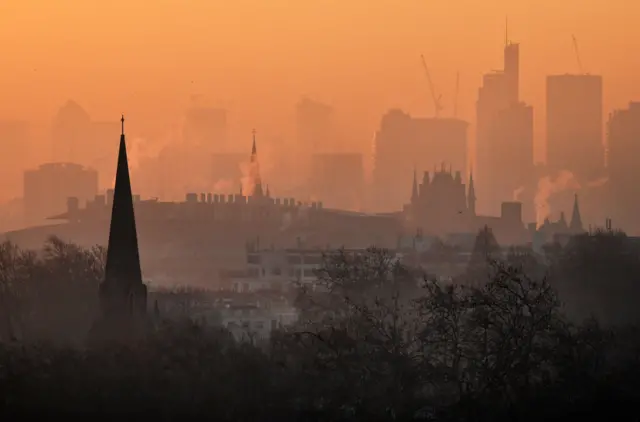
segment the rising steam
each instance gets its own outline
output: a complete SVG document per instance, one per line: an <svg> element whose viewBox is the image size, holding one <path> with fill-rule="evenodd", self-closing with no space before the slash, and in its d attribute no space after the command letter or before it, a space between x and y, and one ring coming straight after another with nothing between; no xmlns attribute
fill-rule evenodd
<svg viewBox="0 0 640 422"><path fill-rule="evenodd" d="M555 179L553 179L549 176L542 177L538 182L537 191L534 199L536 211L536 223L539 228L550 213L549 199L553 195L569 189L579 189L580 185L574 175L569 171L563 169Z"/></svg>
<svg viewBox="0 0 640 422"><path fill-rule="evenodd" d="M521 186L514 190L513 195L513 201L519 201L520 197L524 191L525 190L525 186Z"/></svg>

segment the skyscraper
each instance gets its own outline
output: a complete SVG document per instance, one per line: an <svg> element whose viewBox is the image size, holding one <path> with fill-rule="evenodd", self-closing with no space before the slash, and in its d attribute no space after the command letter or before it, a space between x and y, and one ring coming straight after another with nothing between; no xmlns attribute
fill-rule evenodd
<svg viewBox="0 0 640 422"><path fill-rule="evenodd" d="M603 124L602 85L602 77L597 75L555 75L547 77L546 86L546 98L547 164L551 171L569 170L583 183L602 177L605 163L604 148L602 141Z"/></svg>
<svg viewBox="0 0 640 422"><path fill-rule="evenodd" d="M467 170L467 144L468 122L454 118L415 118L400 110L390 110L381 119L380 127L375 136L375 150L372 191L372 200L374 208L379 211L391 211L401 206L410 194L406 180L410 178L414 168L424 172L444 163L448 166L458 169L466 176Z"/></svg>
<svg viewBox="0 0 640 422"><path fill-rule="evenodd" d="M306 154L320 152L326 152L327 147L332 147L333 138L333 109L331 106L318 102L304 96L296 106L296 138L297 146L303 150Z"/></svg>
<svg viewBox="0 0 640 422"><path fill-rule="evenodd" d="M606 202L610 217L616 219L616 224L626 230L636 232L640 231L640 226L637 222L637 217L640 212L640 185L638 181L638 167L640 163L640 102L631 102L628 108L623 110L617 110L610 114L607 126L608 154L608 164L607 168L609 176L608 190L611 196Z"/></svg>
<svg viewBox="0 0 640 422"><path fill-rule="evenodd" d="M533 170L533 108L519 101L519 44L507 42L504 48L504 70L494 72L484 75L482 85L479 90L476 106L477 121L476 132L476 149L478 194L480 211L492 214L500 212L500 202L513 200L514 193L532 184ZM530 216L529 207L526 203L524 207L526 217Z"/></svg>

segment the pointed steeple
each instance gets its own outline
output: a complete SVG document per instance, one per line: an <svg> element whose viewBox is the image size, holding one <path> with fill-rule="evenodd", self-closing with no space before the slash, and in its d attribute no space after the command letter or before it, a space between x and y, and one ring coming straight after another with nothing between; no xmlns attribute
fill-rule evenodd
<svg viewBox="0 0 640 422"><path fill-rule="evenodd" d="M143 283L140 264L137 235L128 163L124 130L124 115L121 119L122 129L120 140L115 182L105 273L105 279L101 286L100 297L105 314L117 314L146 313L146 287Z"/></svg>
<svg viewBox="0 0 640 422"><path fill-rule="evenodd" d="M270 193L269 185L267 183L266 187L266 191L265 193L266 197L270 197L271 196Z"/></svg>
<svg viewBox="0 0 640 422"><path fill-rule="evenodd" d="M414 166L413 177L412 194L411 199L411 203L414 204L417 202L419 195L418 188L417 175L415 167Z"/></svg>
<svg viewBox="0 0 640 422"><path fill-rule="evenodd" d="M256 159L257 161L257 156L256 137L256 131L254 128L252 132L253 137L253 141L251 155L251 160L253 163Z"/></svg>
<svg viewBox="0 0 640 422"><path fill-rule="evenodd" d="M475 215L476 213L476 197L473 176L473 171L471 170L470 172L468 192L467 197L468 209L471 215Z"/></svg>
<svg viewBox="0 0 640 422"><path fill-rule="evenodd" d="M581 214L579 209L578 196L576 193L574 197L574 202L571 220L569 228L573 233L579 233L584 232L583 224L581 218Z"/></svg>
<svg viewBox="0 0 640 422"><path fill-rule="evenodd" d="M253 180L254 185L253 196L257 196L259 197L264 196L261 179L257 154L256 139L256 133L255 128L252 132L253 136L253 140L251 156L250 160L251 164L251 170L252 174L251 176Z"/></svg>

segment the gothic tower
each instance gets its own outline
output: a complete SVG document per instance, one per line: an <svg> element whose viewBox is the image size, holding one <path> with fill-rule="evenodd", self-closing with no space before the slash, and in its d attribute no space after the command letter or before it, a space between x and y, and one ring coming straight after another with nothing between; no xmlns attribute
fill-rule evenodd
<svg viewBox="0 0 640 422"><path fill-rule="evenodd" d="M99 293L101 309L101 316L96 327L101 337L118 338L127 338L140 327L140 323L144 321L147 309L147 288L142 280L132 193L129 173L124 130L124 115L121 120L122 124L115 183L104 281L100 285Z"/></svg>

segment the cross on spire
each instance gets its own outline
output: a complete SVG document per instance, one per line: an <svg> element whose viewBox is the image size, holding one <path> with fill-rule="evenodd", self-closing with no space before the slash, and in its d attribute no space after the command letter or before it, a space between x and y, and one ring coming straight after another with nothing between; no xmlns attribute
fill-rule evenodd
<svg viewBox="0 0 640 422"><path fill-rule="evenodd" d="M124 118L124 114L122 114L121 121L121 134L124 135L124 123L125 119Z"/></svg>

